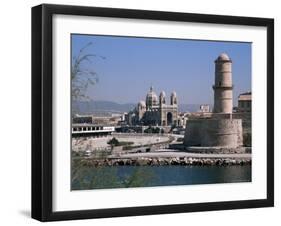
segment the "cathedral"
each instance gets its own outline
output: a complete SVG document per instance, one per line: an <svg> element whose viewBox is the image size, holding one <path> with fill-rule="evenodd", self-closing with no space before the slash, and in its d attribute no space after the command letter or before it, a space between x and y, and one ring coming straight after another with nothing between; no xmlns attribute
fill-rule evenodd
<svg viewBox="0 0 281 226"><path fill-rule="evenodd" d="M157 94L153 91L153 87L150 87L150 89L146 96L146 101L140 101L134 111L134 124L143 125L166 126L178 126L178 102L176 92L172 92L169 102L166 102L166 96L164 91L161 92L159 96L159 102Z"/></svg>

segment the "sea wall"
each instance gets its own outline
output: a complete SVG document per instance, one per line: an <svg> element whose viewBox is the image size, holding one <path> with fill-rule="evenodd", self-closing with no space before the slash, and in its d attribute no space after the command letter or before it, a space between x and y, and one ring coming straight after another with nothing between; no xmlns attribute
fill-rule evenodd
<svg viewBox="0 0 281 226"><path fill-rule="evenodd" d="M102 166L126 166L124 165L131 166L153 166L176 165L186 165L207 166L211 166L215 165L219 166L236 165L251 165L251 158L194 158L188 157L178 158L174 157L172 158L138 158L134 159L130 158L125 159L121 158L93 159L90 158L86 159L81 159L80 162L81 166L95 167Z"/></svg>

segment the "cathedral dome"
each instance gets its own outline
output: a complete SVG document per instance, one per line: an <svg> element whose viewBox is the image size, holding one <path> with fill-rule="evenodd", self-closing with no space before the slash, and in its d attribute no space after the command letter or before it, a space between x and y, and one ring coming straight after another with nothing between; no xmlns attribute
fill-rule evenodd
<svg viewBox="0 0 281 226"><path fill-rule="evenodd" d="M140 101L138 104L139 107L145 108L146 106L145 102L144 101Z"/></svg>
<svg viewBox="0 0 281 226"><path fill-rule="evenodd" d="M146 98L146 105L149 106L157 105L158 99L157 95L156 94L153 90L153 88L151 85L150 90L147 95Z"/></svg>
<svg viewBox="0 0 281 226"><path fill-rule="evenodd" d="M230 57L225 53L221 53L216 60L217 61L231 61Z"/></svg>

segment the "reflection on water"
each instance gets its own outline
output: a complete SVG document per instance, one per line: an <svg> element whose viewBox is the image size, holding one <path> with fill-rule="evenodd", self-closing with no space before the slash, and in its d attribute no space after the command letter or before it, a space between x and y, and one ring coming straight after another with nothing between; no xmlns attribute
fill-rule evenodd
<svg viewBox="0 0 281 226"><path fill-rule="evenodd" d="M245 165L243 166L237 165L231 166L115 166L111 167L107 166L99 167L73 167L72 172L72 177L71 186L72 190L96 189L111 188L144 187L159 186L182 185L201 184L224 183L247 182L251 182L251 165Z"/></svg>

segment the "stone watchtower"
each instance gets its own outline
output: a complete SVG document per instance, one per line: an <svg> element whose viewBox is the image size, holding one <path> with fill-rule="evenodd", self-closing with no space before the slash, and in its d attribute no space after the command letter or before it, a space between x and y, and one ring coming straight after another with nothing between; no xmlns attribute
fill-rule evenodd
<svg viewBox="0 0 281 226"><path fill-rule="evenodd" d="M188 147L197 146L208 147L211 152L225 152L242 151L237 149L243 145L243 138L242 119L232 119L233 98L232 69L231 71L232 61L224 52L215 60L215 84L213 85L214 93L214 114L208 118L196 118L187 120L184 140L184 145Z"/></svg>
<svg viewBox="0 0 281 226"><path fill-rule="evenodd" d="M232 113L233 103L233 94L232 73L232 62L228 55L224 53L222 53L215 61L215 84L213 85L214 93L214 107L213 112L216 113L221 113L230 114Z"/></svg>

